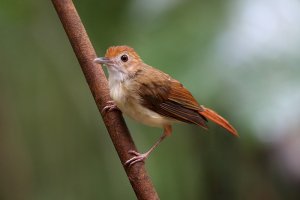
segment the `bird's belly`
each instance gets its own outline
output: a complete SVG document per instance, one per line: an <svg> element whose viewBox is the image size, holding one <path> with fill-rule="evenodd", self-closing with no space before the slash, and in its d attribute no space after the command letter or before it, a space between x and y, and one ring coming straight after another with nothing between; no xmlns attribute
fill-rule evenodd
<svg viewBox="0 0 300 200"><path fill-rule="evenodd" d="M160 127L164 127L162 126L170 124L174 121L170 119L152 111L143 106L139 104L135 104L129 103L125 105L126 106L120 105L120 108L122 111L124 113L135 120L149 126Z"/></svg>
<svg viewBox="0 0 300 200"><path fill-rule="evenodd" d="M127 95L131 93L127 91L125 92L123 87L121 86L119 87L112 87L110 91L110 94L112 98L120 110L126 115L132 118L137 121L149 126L160 127L164 127L162 126L170 124L175 121L171 119L163 116L153 111L152 111L145 107L141 105L138 98L133 95Z"/></svg>

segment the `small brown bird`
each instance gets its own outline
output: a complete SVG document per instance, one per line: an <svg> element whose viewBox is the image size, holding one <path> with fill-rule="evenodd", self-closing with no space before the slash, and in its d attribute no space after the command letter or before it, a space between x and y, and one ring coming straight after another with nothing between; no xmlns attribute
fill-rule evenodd
<svg viewBox="0 0 300 200"><path fill-rule="evenodd" d="M142 154L135 151L129 151L130 154L134 155L132 158L124 163L130 166L137 162L144 161L166 136L168 136L172 133L172 129L171 125L175 122L182 122L199 125L205 129L209 128L205 125L208 119L223 127L235 136L239 136L237 132L229 122L212 110L201 105L199 105L190 92L178 81L167 74L144 63L132 47L125 46L115 46L108 48L105 57L96 58L94 62L106 65L109 75L109 81L110 95L113 101L108 102L108 105L104 107L104 111L109 111L115 109L119 109L124 113L137 121L149 126L161 127L165 130L160 138L147 152Z"/></svg>

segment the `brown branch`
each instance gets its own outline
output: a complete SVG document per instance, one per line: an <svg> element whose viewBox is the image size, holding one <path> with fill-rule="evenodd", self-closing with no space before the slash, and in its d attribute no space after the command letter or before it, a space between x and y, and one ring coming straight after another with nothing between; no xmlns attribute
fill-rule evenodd
<svg viewBox="0 0 300 200"><path fill-rule="evenodd" d="M94 50L79 16L71 0L51 0L55 8L71 44L79 62L95 101L104 121L106 127L117 152L122 164L131 157L128 153L129 150L136 150L135 146L123 118L120 112L110 112L104 115L101 112L106 103L110 100L107 80L101 67L92 62L96 58L96 54ZM138 199L150 200L159 198L142 162L141 162L129 167L124 167L129 180Z"/></svg>

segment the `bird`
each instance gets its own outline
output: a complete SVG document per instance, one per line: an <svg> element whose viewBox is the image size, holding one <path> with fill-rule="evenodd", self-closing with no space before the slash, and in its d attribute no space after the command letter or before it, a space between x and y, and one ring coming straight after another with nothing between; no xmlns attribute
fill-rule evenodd
<svg viewBox="0 0 300 200"><path fill-rule="evenodd" d="M126 115L143 124L150 126L163 128L163 133L159 139L149 150L144 153L140 153L131 149L128 153L133 156L123 164L130 166L138 162L143 162L148 158L151 153L166 137L171 135L172 131L172 123L181 122L197 125L208 130L207 122L210 120L224 128L230 133L235 136L239 136L237 131L228 121L211 109L199 104L190 92L178 81L162 71L144 63L143 61L133 48L125 45L121 46L112 46L107 49L105 56L94 59L94 62L106 66L108 73L108 80L111 97L113 101L108 101L102 112L108 112L117 109Z"/></svg>

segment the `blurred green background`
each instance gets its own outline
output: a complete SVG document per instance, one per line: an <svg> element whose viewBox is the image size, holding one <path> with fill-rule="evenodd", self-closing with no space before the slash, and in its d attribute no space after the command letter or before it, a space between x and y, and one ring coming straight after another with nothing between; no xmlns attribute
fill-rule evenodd
<svg viewBox="0 0 300 200"><path fill-rule="evenodd" d="M161 199L250 199L300 199L300 67L300 4L298 0L200 0L128 0L124 1L108 0L75 0L75 4L99 56L103 55L108 46L126 44L135 48L145 62L166 72L182 82L201 103L218 111L236 127L241 137L234 138L221 128L209 123L209 132L192 125L175 125L172 137L166 139L147 161L147 168ZM0 200L44 200L61 199L65 200L100 199L136 199L95 105L80 68L54 9L50 1L19 0L13 1L1 0L0 7ZM162 130L146 127L126 118L134 140L141 152L147 150L160 135Z"/></svg>

